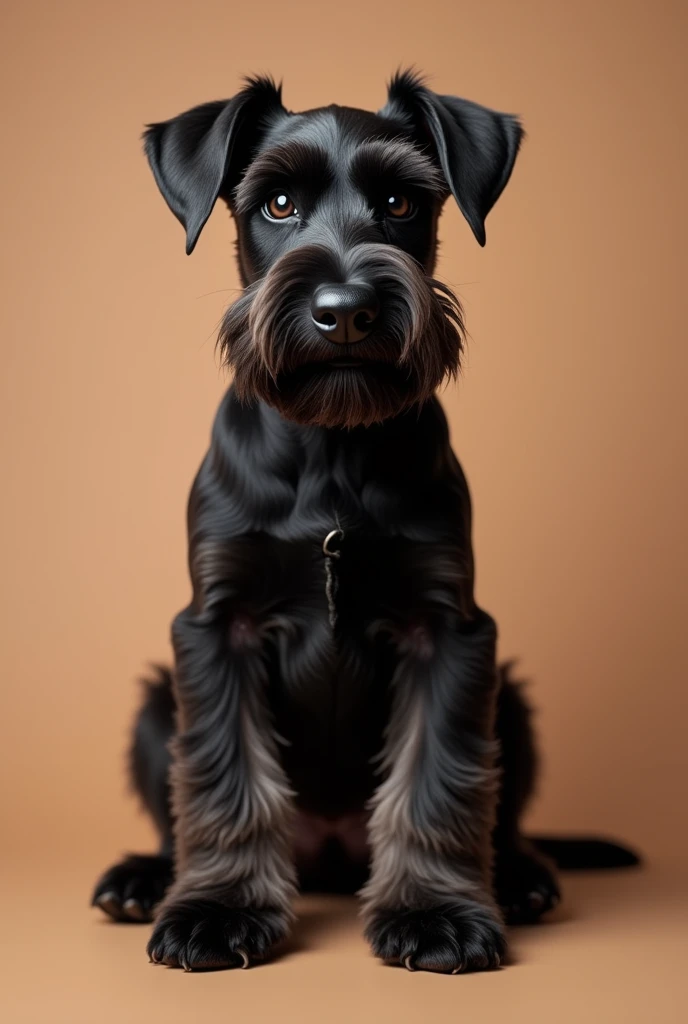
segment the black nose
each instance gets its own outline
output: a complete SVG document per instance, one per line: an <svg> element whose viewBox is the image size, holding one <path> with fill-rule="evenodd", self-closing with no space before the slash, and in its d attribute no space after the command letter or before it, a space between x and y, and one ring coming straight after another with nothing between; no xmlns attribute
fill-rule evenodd
<svg viewBox="0 0 688 1024"><path fill-rule="evenodd" d="M319 331L330 340L338 344L355 343L363 340L370 332L378 315L379 305L374 289L367 284L335 284L319 286L314 293L311 305L312 319Z"/></svg>

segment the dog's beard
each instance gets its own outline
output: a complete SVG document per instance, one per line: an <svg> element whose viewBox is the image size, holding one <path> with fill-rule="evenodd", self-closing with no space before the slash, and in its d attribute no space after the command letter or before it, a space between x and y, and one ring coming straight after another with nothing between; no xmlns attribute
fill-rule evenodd
<svg viewBox="0 0 688 1024"><path fill-rule="evenodd" d="M427 277L417 263L400 249L382 244L359 244L335 260L332 251L319 245L301 245L281 257L262 280L248 287L225 314L218 340L225 362L234 372L235 388L241 400L261 399L278 409L286 418L300 423L334 427L366 426L389 418L429 398L444 380L458 374L464 334L462 311L457 298L445 285ZM319 334L310 317L310 297L317 284L330 281L360 279L375 286L382 313L368 338L354 345L336 345Z"/></svg>

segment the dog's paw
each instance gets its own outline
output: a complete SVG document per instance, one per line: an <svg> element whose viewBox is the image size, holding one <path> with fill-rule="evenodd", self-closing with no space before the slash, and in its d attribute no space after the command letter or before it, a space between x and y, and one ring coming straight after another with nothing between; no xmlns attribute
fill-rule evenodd
<svg viewBox="0 0 688 1024"><path fill-rule="evenodd" d="M391 964L402 965L411 970L424 970L456 974L464 972L494 969L499 967L505 955L506 945L500 920L490 907L470 901L464 901L425 909L400 908L376 911L366 930L366 935L376 955Z"/></svg>
<svg viewBox="0 0 688 1024"><path fill-rule="evenodd" d="M560 892L554 869L547 860L532 849L525 847L499 856L496 866L495 883L497 900L504 913L507 924L523 924L534 923L545 913L554 909L560 901Z"/></svg>
<svg viewBox="0 0 688 1024"><path fill-rule="evenodd" d="M93 906L97 906L116 921L135 923L146 922L152 920L154 907L163 899L165 893L172 881L173 871L171 858L162 856L131 855L105 872L96 885L91 902Z"/></svg>
<svg viewBox="0 0 688 1024"><path fill-rule="evenodd" d="M240 967L247 967L253 962L264 960L272 948L287 932L288 918L284 912L274 908L230 907L211 898L190 897L177 899L162 908L147 949L151 961L173 967L182 967L184 971Z"/></svg>

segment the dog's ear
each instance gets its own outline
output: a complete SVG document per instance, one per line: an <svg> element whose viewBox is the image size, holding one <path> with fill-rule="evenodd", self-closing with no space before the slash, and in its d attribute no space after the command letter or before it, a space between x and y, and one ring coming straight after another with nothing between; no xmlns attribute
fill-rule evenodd
<svg viewBox="0 0 688 1024"><path fill-rule="evenodd" d="M436 94L424 86L421 78L411 71L396 74L389 86L388 102L379 115L403 120L415 130L421 140L431 143L452 194L481 246L485 244L485 219L509 180L523 134L523 129L515 116L498 112L460 98Z"/></svg>
<svg viewBox="0 0 688 1024"><path fill-rule="evenodd" d="M159 188L172 211L187 230L186 253L191 253L220 193L228 193L249 161L262 127L271 114L286 113L281 102L281 88L269 78L247 79L246 87L231 99L203 104L165 122L149 125L144 134L144 148Z"/></svg>

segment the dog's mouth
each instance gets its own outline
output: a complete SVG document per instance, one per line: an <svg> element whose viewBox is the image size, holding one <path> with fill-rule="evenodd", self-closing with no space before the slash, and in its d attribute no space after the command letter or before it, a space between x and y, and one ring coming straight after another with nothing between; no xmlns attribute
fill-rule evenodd
<svg viewBox="0 0 688 1024"><path fill-rule="evenodd" d="M309 361L280 373L277 378L287 387L323 386L329 379L338 388L383 388L399 378L408 378L408 370L399 366L396 361L383 359L359 358L348 356L329 359L317 359Z"/></svg>
<svg viewBox="0 0 688 1024"><path fill-rule="evenodd" d="M336 369L356 369L363 368L364 364L363 360L357 360L344 357L333 359L328 361L329 366Z"/></svg>
<svg viewBox="0 0 688 1024"><path fill-rule="evenodd" d="M325 359L319 359L305 362L293 372L305 374L319 374L334 370L359 371L369 373L383 373L396 365L392 360L364 358L348 355Z"/></svg>

